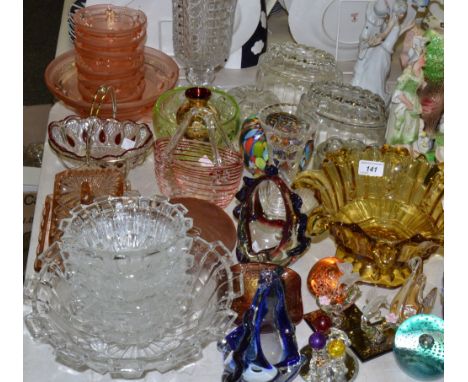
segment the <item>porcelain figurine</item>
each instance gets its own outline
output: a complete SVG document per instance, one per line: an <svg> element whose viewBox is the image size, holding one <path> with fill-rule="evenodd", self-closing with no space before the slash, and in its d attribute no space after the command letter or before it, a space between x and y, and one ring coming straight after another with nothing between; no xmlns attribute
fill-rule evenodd
<svg viewBox="0 0 468 382"><path fill-rule="evenodd" d="M259 285L251 306L244 314L243 323L226 336L218 345L218 349L223 353L225 368L222 379L223 382L284 382L291 381L295 378L306 361L305 356L300 354L297 346L294 327L289 318L286 308L284 289L279 271L269 270L263 270L260 275ZM279 362L273 364L266 358L266 352L262 348L261 336L265 327L272 329L278 334L277 338L281 343L282 354Z"/></svg>
<svg viewBox="0 0 468 382"><path fill-rule="evenodd" d="M425 127L421 117L422 111L422 107L417 91L425 85L423 68L425 61L423 37L414 37L417 44L413 45L413 49L410 53L408 65L398 79L396 87L392 96L386 134L386 142L392 145L401 144L411 144L418 140L419 132Z"/></svg>
<svg viewBox="0 0 468 382"><path fill-rule="evenodd" d="M377 0L375 3L371 2L368 6L368 10L366 14L366 24L360 37L359 52L358 58L354 68L354 76L352 81L352 85L361 87L381 96L383 100L388 102L389 98L385 90L385 84L390 71L391 61L391 56L393 52L393 48L400 35L407 30L401 30L401 22L406 14L408 5L406 1L400 0L396 0L391 7L386 0Z"/></svg>

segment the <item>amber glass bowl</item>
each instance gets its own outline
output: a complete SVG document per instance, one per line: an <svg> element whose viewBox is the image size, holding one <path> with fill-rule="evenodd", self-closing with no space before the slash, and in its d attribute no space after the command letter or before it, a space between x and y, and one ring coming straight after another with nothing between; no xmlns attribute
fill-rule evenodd
<svg viewBox="0 0 468 382"><path fill-rule="evenodd" d="M313 190L319 203L318 207L309 214L307 232L312 236L321 234L328 230L338 245L336 256L349 262L353 263L354 271L360 273L361 281L388 287L396 287L402 285L411 272L406 263L412 257L419 256L424 259L428 257L443 245L444 215L443 206L444 184L444 173L443 164L432 165L423 156L414 159L406 149L395 148L386 145L380 148L368 147L362 150L354 150L344 149L327 154L320 170L298 173L292 188L307 188ZM370 176L366 164L383 170L381 176Z"/></svg>

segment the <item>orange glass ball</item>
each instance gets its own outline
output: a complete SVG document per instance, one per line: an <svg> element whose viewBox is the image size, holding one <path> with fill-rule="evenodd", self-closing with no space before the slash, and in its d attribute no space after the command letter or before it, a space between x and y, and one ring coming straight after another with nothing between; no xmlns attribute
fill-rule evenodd
<svg viewBox="0 0 468 382"><path fill-rule="evenodd" d="M312 295L316 297L325 296L329 297L333 304L337 303L339 304L343 302L345 297L344 289L340 282L340 278L344 273L339 269L338 264L343 262L342 260L335 257L326 257L316 262L309 272L307 279L308 288Z"/></svg>

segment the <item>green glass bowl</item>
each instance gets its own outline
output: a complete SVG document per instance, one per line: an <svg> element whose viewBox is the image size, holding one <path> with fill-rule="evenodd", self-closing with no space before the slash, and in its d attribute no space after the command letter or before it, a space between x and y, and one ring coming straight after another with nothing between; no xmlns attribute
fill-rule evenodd
<svg viewBox="0 0 468 382"><path fill-rule="evenodd" d="M177 111L187 100L184 92L190 87L178 87L162 94L158 99L153 109L153 127L156 138L169 137L173 135L177 128L176 115ZM240 125L240 109L235 99L230 95L219 89L208 87L211 91L211 96L208 104L216 109L219 115L221 127L222 127L231 141L235 144L237 143L237 137Z"/></svg>

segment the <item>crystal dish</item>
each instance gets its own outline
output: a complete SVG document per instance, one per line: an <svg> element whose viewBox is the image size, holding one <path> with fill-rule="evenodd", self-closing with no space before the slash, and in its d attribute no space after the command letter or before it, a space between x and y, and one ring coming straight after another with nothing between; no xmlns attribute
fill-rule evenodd
<svg viewBox="0 0 468 382"><path fill-rule="evenodd" d="M179 70L177 65L174 60L162 52L151 48L145 47L145 78L146 84L144 92L140 100L128 102L120 102L118 105L118 119L123 120L137 120L150 115L152 107L160 95L167 90L173 88L178 80ZM47 67L45 73L45 81L48 88L54 96L76 111L81 115L88 117L91 103L84 100L78 89L77 69L75 63L75 52L72 50L61 55L52 61ZM110 103L102 105L100 114L104 117L112 117L112 108Z"/></svg>
<svg viewBox="0 0 468 382"><path fill-rule="evenodd" d="M143 162L154 141L152 132L148 125L143 123L139 124L131 121L118 121L114 119L102 119L95 117L82 118L77 116L70 116L62 120L50 123L48 127L48 140L51 147L69 168L81 164L86 160L86 148L89 133L90 155L90 162L95 162L100 165L108 165L125 166L128 170L135 167Z"/></svg>
<svg viewBox="0 0 468 382"><path fill-rule="evenodd" d="M192 225L191 219L185 217L186 209L180 205L172 205L162 198L124 197L107 197L87 206L81 206L72 211L72 217L63 221L60 227L64 232L62 240L55 243L39 256L43 268L25 285L25 298L31 302L33 312L24 319L34 338L53 346L58 360L77 369L88 367L100 373L110 373L115 377L140 378L145 371L156 369L162 372L184 365L201 357L203 347L222 336L237 316L230 308L233 299L242 294L244 290L234 291L234 283L239 276L233 276L229 251L219 242L209 243L198 237L191 237L186 234Z"/></svg>

